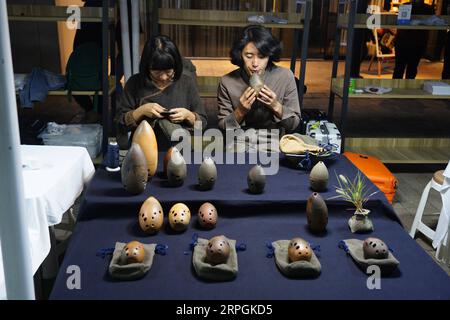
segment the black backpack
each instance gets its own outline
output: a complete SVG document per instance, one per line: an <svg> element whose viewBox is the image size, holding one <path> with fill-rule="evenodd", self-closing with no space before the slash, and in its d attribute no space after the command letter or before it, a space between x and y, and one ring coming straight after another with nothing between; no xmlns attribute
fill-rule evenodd
<svg viewBox="0 0 450 320"><path fill-rule="evenodd" d="M66 68L67 83L66 88L68 91L68 95L69 101L71 101L72 95L72 91L95 91L94 100L94 109L97 109L98 99L98 91L102 90L101 73L101 51L97 43L93 42L88 42L78 46L78 47L74 49L69 58Z"/></svg>

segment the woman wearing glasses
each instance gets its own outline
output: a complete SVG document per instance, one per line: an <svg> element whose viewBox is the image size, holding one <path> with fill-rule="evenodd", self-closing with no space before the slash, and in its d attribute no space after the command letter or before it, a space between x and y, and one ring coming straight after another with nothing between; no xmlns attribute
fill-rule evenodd
<svg viewBox="0 0 450 320"><path fill-rule="evenodd" d="M118 143L122 146L128 142L126 133L134 130L141 121L145 119L151 124L157 137L159 150L164 150L171 146L171 135L174 130L181 128L193 131L194 125L201 125L204 129L206 125L206 113L199 96L195 81L193 78L183 73L183 65L181 56L175 44L166 36L154 36L145 44L141 58L139 72L128 79L125 86L123 94L119 100L117 117L118 127Z"/></svg>

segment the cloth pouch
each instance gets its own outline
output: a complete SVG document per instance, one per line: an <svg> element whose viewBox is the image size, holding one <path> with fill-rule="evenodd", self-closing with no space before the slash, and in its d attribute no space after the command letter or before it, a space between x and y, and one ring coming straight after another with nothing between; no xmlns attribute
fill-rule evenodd
<svg viewBox="0 0 450 320"><path fill-rule="evenodd" d="M296 134L287 134L282 137L280 141L280 149L283 153L292 154L303 154L307 151L312 152L319 152L323 150L323 148L319 147L314 139L308 136L295 133Z"/></svg>
<svg viewBox="0 0 450 320"><path fill-rule="evenodd" d="M387 275L394 271L398 266L399 262L389 250L388 258L384 259L365 259L363 249L363 241L356 239L348 239L343 241L347 247L343 249L348 252L359 267L365 272L370 265L377 265L380 269L382 275Z"/></svg>
<svg viewBox="0 0 450 320"><path fill-rule="evenodd" d="M310 261L299 261L291 262L289 261L288 250L290 240L278 240L271 243L274 248L275 262L281 273L288 277L293 278L315 278L319 276L321 272L321 266L320 262L314 252L312 252L312 256Z"/></svg>
<svg viewBox="0 0 450 320"><path fill-rule="evenodd" d="M198 237L196 246L194 247L193 256L193 265L195 270L198 277L205 280L214 281L228 281L232 280L236 277L238 270L238 262L236 248L236 240L227 239L230 245L230 254L226 264L211 265L209 262L205 262L206 256L206 249L210 240L199 238Z"/></svg>
<svg viewBox="0 0 450 320"><path fill-rule="evenodd" d="M109 267L109 273L113 278L121 280L133 280L141 278L149 271L152 265L155 252L156 244L143 244L145 252L145 257L143 263L138 263L124 264L121 260L121 253L126 244L127 243L117 242L116 241L115 248Z"/></svg>

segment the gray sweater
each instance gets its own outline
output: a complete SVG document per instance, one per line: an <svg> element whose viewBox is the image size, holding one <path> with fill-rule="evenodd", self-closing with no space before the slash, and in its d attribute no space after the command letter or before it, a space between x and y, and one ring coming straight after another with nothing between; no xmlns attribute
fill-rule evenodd
<svg viewBox="0 0 450 320"><path fill-rule="evenodd" d="M265 129L273 129L277 128L287 132L291 132L295 130L299 124L300 120L300 108L295 80L293 73L288 69L282 67L274 66L271 70L266 69L263 79L264 83L273 91L274 91L283 107L283 114L281 119L275 116L273 112L257 100L252 106L252 108L245 116L241 124L237 122L233 111L238 107L240 103L239 99L243 92L249 87L248 76L244 70L240 68L233 71L221 78L218 88L218 110L219 128L223 130L228 129L246 128Z"/></svg>
<svg viewBox="0 0 450 320"><path fill-rule="evenodd" d="M182 107L192 111L196 117L196 121L201 121L204 129L207 121L205 109L199 96L197 87L193 78L184 74L181 75L180 79L176 81L162 91L154 86L150 79L139 74L136 74L129 78L126 84L122 95L118 104L117 121L120 127L126 128L129 131L135 129L137 125L132 116L132 112L140 106L149 102L157 103L163 107L169 109Z"/></svg>

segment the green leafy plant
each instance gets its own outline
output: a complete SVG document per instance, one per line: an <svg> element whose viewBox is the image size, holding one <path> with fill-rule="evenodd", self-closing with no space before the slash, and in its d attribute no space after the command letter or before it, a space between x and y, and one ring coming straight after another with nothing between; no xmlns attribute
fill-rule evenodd
<svg viewBox="0 0 450 320"><path fill-rule="evenodd" d="M374 195L380 191L371 192L370 194L370 190L367 186L367 182L362 173L358 170L356 176L351 180L347 177L341 174L339 176L335 173L339 186L335 186L336 190L337 196L329 198L332 199L339 198L351 203L355 206L357 214L368 214L364 209L365 203Z"/></svg>

